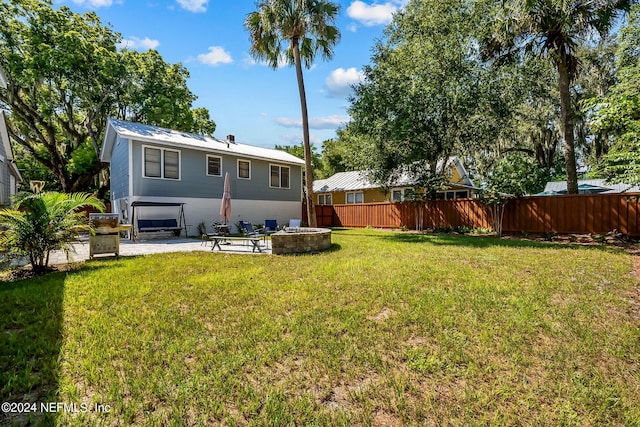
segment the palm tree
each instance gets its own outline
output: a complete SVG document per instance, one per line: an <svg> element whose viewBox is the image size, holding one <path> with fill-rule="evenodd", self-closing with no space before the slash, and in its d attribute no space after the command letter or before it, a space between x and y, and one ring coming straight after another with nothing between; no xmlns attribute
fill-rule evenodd
<svg viewBox="0 0 640 427"><path fill-rule="evenodd" d="M561 131L564 139L565 159L567 174L567 189L569 194L578 194L578 189L574 137L574 113L572 108L570 89L579 72L579 61L576 51L581 42L589 39L597 33L602 37L608 34L620 14L629 11L631 5L636 0L600 0L596 1L570 0L516 0L509 2L500 2L501 19L495 19L492 33L485 42L486 53L493 58L503 58L511 56L516 52L533 50L549 57L557 71L561 111Z"/></svg>
<svg viewBox="0 0 640 427"><path fill-rule="evenodd" d="M28 256L33 270L41 274L48 266L50 252L59 249L68 250L70 243L77 241L79 232L91 230L89 220L80 209L86 206L93 207L103 212L104 204L94 196L82 193L67 194L55 192L47 192L38 194L29 194L16 200L13 209L0 210L0 224L5 229L0 235L0 246L9 252Z"/></svg>
<svg viewBox="0 0 640 427"><path fill-rule="evenodd" d="M245 20L245 27L249 32L252 43L250 52L255 59L264 61L275 70L283 62L295 66L301 106L304 150L305 158L305 179L307 212L309 225L314 228L317 224L313 200L313 179L311 161L312 157L309 133L308 114L302 67L303 62L308 69L319 52L324 60L333 57L333 48L340 38L340 33L337 27L332 25L335 21L340 7L330 1L320 0L260 0L256 3L257 11L250 13Z"/></svg>

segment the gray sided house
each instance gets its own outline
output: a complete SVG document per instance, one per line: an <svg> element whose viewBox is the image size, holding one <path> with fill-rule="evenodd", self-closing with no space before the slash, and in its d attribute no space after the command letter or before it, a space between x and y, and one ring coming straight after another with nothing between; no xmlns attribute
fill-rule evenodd
<svg viewBox="0 0 640 427"><path fill-rule="evenodd" d="M6 207L11 205L11 198L18 192L18 187L22 182L22 178L15 164L6 124L4 112L0 110L0 206Z"/></svg>
<svg viewBox="0 0 640 427"><path fill-rule="evenodd" d="M242 219L260 225L267 219L275 219L281 224L287 223L292 218L300 218L302 207L302 169L305 161L282 151L236 143L232 135L225 140L119 120L109 119L101 155L102 162L110 163L110 182L112 211L121 215L123 222L130 222L133 202L184 203L184 212L190 235L197 235L197 224L204 222L210 231L212 222L221 220L219 214L224 183L225 173L229 173L232 210L232 225ZM179 206L145 206L136 208L135 219L179 219Z"/></svg>

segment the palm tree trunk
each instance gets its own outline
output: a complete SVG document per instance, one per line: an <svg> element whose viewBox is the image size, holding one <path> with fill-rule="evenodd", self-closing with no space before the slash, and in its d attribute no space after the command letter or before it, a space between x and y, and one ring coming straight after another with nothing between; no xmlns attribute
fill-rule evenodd
<svg viewBox="0 0 640 427"><path fill-rule="evenodd" d="M317 222L315 212L315 207L313 201L313 173L311 163L311 151L309 130L307 104L300 55L299 44L297 40L293 40L292 44L294 55L296 72L301 105L302 117L303 139L305 159L305 197L307 209L308 225L311 227L317 227Z"/></svg>
<svg viewBox="0 0 640 427"><path fill-rule="evenodd" d="M574 124L570 93L570 79L567 65L561 57L557 62L557 68L558 72L562 122L562 131L564 139L565 151L565 161L567 177L567 190L568 194L578 194L577 172L576 165L574 134Z"/></svg>

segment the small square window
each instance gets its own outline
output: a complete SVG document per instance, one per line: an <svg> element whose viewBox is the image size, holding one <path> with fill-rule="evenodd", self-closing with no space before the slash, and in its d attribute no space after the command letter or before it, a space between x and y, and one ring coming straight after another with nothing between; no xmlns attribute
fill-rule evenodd
<svg viewBox="0 0 640 427"><path fill-rule="evenodd" d="M250 161L240 160L238 160L238 178L245 179L250 179L251 175L250 174L250 165L251 165Z"/></svg>
<svg viewBox="0 0 640 427"><path fill-rule="evenodd" d="M207 175L214 176L220 176L222 175L221 170L221 161L222 161L221 157L211 156L207 156Z"/></svg>

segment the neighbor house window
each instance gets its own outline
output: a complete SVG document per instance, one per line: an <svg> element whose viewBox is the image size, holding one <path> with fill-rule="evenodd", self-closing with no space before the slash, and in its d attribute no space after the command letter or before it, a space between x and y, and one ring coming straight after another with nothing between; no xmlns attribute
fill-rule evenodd
<svg viewBox="0 0 640 427"><path fill-rule="evenodd" d="M180 179L180 151L161 148L143 147L144 177L151 178Z"/></svg>
<svg viewBox="0 0 640 427"><path fill-rule="evenodd" d="M466 191L455 191L441 192L437 193L436 198L439 199L453 200L457 199L468 198L469 196L469 192L465 190Z"/></svg>
<svg viewBox="0 0 640 427"><path fill-rule="evenodd" d="M364 193L362 192L347 192L346 195L346 203L349 204L355 204L364 203Z"/></svg>
<svg viewBox="0 0 640 427"><path fill-rule="evenodd" d="M290 188L289 180L290 174L290 168L285 166L270 165L270 187L279 188Z"/></svg>
<svg viewBox="0 0 640 427"><path fill-rule="evenodd" d="M400 202L409 201L413 199L415 195L411 188L396 188L391 190L391 202Z"/></svg>
<svg viewBox="0 0 640 427"><path fill-rule="evenodd" d="M331 205L332 203L332 197L331 193L325 193L323 194L319 194L318 197L318 204L321 205Z"/></svg>
<svg viewBox="0 0 640 427"><path fill-rule="evenodd" d="M207 163L207 175L212 176L222 176L221 170L221 166L222 158L217 156L206 155Z"/></svg>
<svg viewBox="0 0 640 427"><path fill-rule="evenodd" d="M238 160L238 178L243 179L250 179L251 177L251 162L247 160Z"/></svg>

